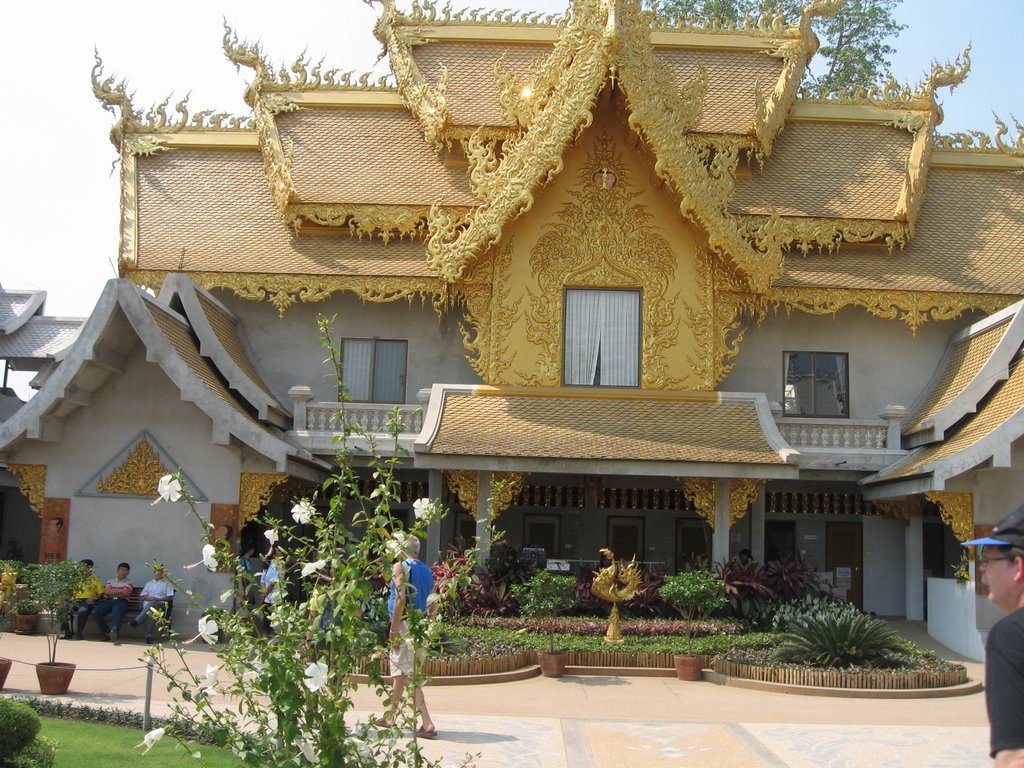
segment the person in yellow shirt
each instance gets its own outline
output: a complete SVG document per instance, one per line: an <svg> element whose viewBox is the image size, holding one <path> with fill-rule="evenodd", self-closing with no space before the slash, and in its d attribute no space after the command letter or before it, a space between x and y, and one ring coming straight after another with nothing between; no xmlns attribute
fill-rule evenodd
<svg viewBox="0 0 1024 768"><path fill-rule="evenodd" d="M87 558L80 561L85 571L85 578L82 586L74 598L75 609L69 618L64 628L64 639L83 639L83 631L89 616L92 611L97 599L103 595L104 589L102 581L93 574L94 561ZM72 623L77 623L73 628Z"/></svg>

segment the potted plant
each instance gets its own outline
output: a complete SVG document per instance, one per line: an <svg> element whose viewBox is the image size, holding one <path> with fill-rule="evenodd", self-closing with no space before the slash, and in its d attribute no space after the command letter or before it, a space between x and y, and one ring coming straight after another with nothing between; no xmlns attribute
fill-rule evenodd
<svg viewBox="0 0 1024 768"><path fill-rule="evenodd" d="M29 599L35 603L40 611L49 614L49 622L45 626L48 650L48 661L35 665L41 692L47 694L65 694L77 665L56 662L56 650L63 626L70 618L74 610L74 597L81 587L85 577L85 570L82 564L76 561L51 561L36 566L29 588Z"/></svg>
<svg viewBox="0 0 1024 768"><path fill-rule="evenodd" d="M36 566L23 564L17 570L17 584L11 599L14 616L13 627L15 634L34 634L38 623L39 609L31 593L31 586L36 573Z"/></svg>
<svg viewBox="0 0 1024 768"><path fill-rule="evenodd" d="M677 675L682 680L697 680L701 678L705 660L703 656L694 656L693 651L693 639L697 631L697 622L705 618L712 612L726 606L728 602L723 594L723 582L709 571L691 571L667 577L659 592L663 599L680 612L687 622L687 654L674 656Z"/></svg>
<svg viewBox="0 0 1024 768"><path fill-rule="evenodd" d="M556 651L554 643L555 630L554 621L557 615L575 606L577 602L575 590L576 582L574 577L553 574L545 570L536 572L528 582L513 588L513 594L520 602L520 611L522 616L532 618L548 619L548 652L538 652L538 663L544 676L553 677L560 677L564 672L568 655L566 651Z"/></svg>

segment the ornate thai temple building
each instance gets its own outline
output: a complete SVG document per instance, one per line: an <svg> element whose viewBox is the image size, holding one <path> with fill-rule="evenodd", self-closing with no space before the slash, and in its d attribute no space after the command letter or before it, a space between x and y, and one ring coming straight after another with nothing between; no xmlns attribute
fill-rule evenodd
<svg viewBox="0 0 1024 768"><path fill-rule="evenodd" d="M403 12L385 0L375 29L393 72L379 81L326 71L303 60L279 69L227 29L223 45L229 61L248 70L247 117L141 108L96 64L93 90L111 112L122 181L120 272L33 399L0 425L5 508L3 534L44 558L55 546L49 518L63 518L63 555L142 565L156 556L173 570L196 559L196 532L180 509L151 503L158 476L180 467L204 514L231 538L244 539L260 509L280 510L330 472L342 419L364 430L350 442L362 463L371 449L402 453L402 516L420 496L442 497L453 512L426 541L428 559L494 521L513 545L542 547L549 558L589 568L601 546L670 572L751 551L756 559L803 556L840 592L869 612L931 620L946 642L974 653L992 617L983 597L952 580L962 542L1024 500L1024 370L1018 367L1024 335L1024 141L998 133L942 136L939 96L967 76L969 58L932 68L917 88L888 82L866 92L812 93L799 88L817 43L810 22L837 5L817 0L793 26L769 19L726 27L656 18L633 0L576 0L563 17L442 10L426 0ZM317 314L330 317L349 401L343 405L318 335ZM387 436L389 413L398 406L398 440Z"/></svg>

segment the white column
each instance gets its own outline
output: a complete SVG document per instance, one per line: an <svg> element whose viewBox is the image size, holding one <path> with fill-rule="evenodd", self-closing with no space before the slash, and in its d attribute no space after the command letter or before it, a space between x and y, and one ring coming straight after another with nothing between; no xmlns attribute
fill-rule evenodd
<svg viewBox="0 0 1024 768"><path fill-rule="evenodd" d="M489 557L491 540L489 523L490 519L489 509L491 486L491 474L488 470L478 472L476 515L476 534L479 540L478 548L481 560L485 560Z"/></svg>
<svg viewBox="0 0 1024 768"><path fill-rule="evenodd" d="M754 560L760 563L764 563L765 495L766 484L760 483L758 493L751 506L750 513L750 544L751 554Z"/></svg>
<svg viewBox="0 0 1024 768"><path fill-rule="evenodd" d="M712 562L721 563L726 562L729 558L729 479L715 479L715 523L712 542Z"/></svg>
<svg viewBox="0 0 1024 768"><path fill-rule="evenodd" d="M907 523L905 542L906 584L906 619L911 620L924 620L923 540L922 520L921 516L912 516Z"/></svg>
<svg viewBox="0 0 1024 768"><path fill-rule="evenodd" d="M437 521L428 527L426 534L426 540L422 559L428 565L437 563L440 557L441 541L441 530L443 521ZM442 502L443 486L443 479L441 470L430 470L428 476L428 492L429 498L438 502Z"/></svg>

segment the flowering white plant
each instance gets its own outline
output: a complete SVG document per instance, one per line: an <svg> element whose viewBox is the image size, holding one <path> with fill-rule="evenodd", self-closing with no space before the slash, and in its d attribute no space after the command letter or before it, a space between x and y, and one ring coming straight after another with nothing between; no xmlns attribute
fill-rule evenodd
<svg viewBox="0 0 1024 768"><path fill-rule="evenodd" d="M309 500L303 500L293 506L291 510L291 514L296 523L304 525L310 523L316 512L315 508Z"/></svg>
<svg viewBox="0 0 1024 768"><path fill-rule="evenodd" d="M303 578L307 577L311 574L321 570L327 565L326 560L317 560L317 561L308 563L303 566L301 570L301 575Z"/></svg>
<svg viewBox="0 0 1024 768"><path fill-rule="evenodd" d="M178 478L171 474L161 476L158 482L158 499L154 503L161 501L175 503L182 497L182 487Z"/></svg>
<svg viewBox="0 0 1024 768"><path fill-rule="evenodd" d="M323 662L318 661L309 664L304 671L305 677L303 683L310 691L315 693L328 684L328 666Z"/></svg>
<svg viewBox="0 0 1024 768"><path fill-rule="evenodd" d="M134 748L145 747L143 754L147 754L157 742L165 735L166 729L161 727L150 731L146 733L141 743L136 745Z"/></svg>

